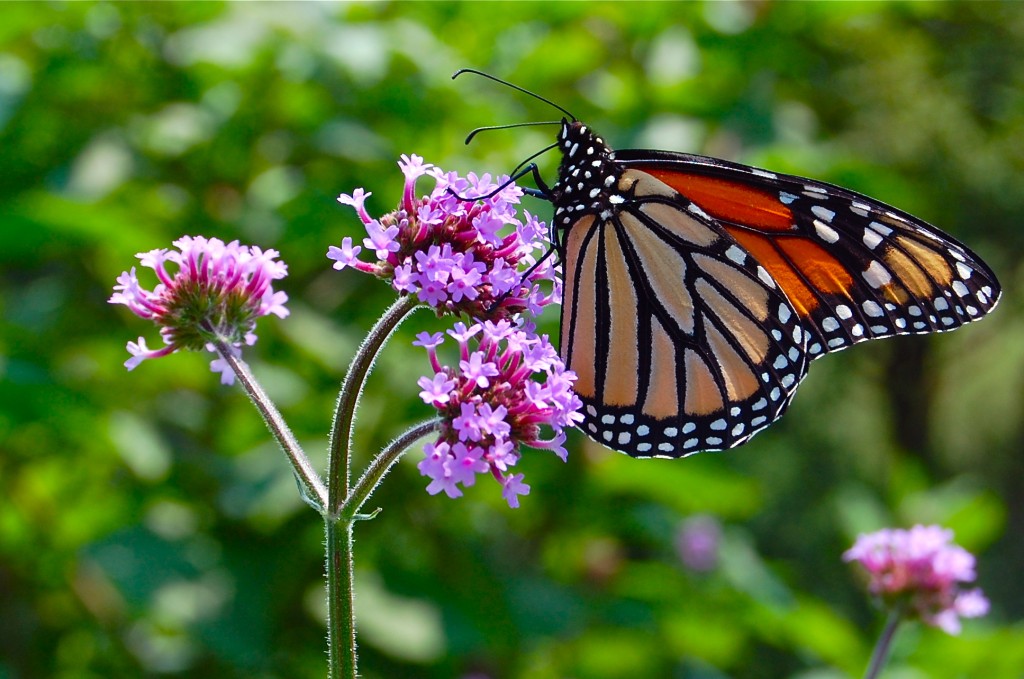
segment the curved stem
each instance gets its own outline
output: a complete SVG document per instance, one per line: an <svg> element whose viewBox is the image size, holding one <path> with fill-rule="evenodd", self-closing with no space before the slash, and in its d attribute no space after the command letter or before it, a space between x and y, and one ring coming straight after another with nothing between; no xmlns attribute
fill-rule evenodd
<svg viewBox="0 0 1024 679"><path fill-rule="evenodd" d="M405 295L396 300L376 323L359 348L344 379L335 410L334 419L330 434L327 484L329 496L326 506L329 514L337 516L338 510L348 497L350 480L349 475L351 452L352 426L357 405L367 376L380 350L388 338L400 324L419 304L413 296Z"/></svg>
<svg viewBox="0 0 1024 679"><path fill-rule="evenodd" d="M387 445L383 451L376 457L353 488L351 493L339 510L339 519L343 521L349 521L355 518L363 505L383 478L406 450L419 439L438 429L440 421L439 417L417 425L405 432Z"/></svg>
<svg viewBox="0 0 1024 679"><path fill-rule="evenodd" d="M863 679L876 679L886 663L896 631L902 619L903 606L896 606L887 619L885 627L875 647L867 670Z"/></svg>
<svg viewBox="0 0 1024 679"><path fill-rule="evenodd" d="M327 510L328 491L319 475L295 438L281 414L257 381L246 363L239 358L228 344L222 340L218 339L213 342L219 355L229 364L248 395L263 417L265 422L291 463L294 471L309 498L314 501L322 513Z"/></svg>

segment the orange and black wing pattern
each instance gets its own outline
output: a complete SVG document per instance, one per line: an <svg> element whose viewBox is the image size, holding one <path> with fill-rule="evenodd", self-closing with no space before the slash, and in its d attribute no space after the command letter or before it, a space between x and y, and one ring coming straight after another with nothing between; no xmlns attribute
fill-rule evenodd
<svg viewBox="0 0 1024 679"><path fill-rule="evenodd" d="M654 151L614 151L579 122L564 122L559 140L563 158L558 181L549 192L555 208L554 225L564 272L561 356L578 377L576 390L584 404L583 431L606 446L639 457L675 457L738 446L782 415L813 358L864 340L902 334L950 330L987 314L999 299L999 286L991 270L963 245L920 220L864 196L834 186L700 156Z"/></svg>

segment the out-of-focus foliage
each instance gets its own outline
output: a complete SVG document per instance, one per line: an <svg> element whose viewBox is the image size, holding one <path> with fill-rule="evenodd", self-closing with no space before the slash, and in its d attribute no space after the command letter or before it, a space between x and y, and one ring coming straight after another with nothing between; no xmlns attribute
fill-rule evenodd
<svg viewBox="0 0 1024 679"><path fill-rule="evenodd" d="M1024 468L1024 316L1021 312L1024 183L1024 7L1015 3L734 3L4 4L0 37L0 677L318 677L324 674L321 523L301 501L285 462L239 388L221 388L204 355L176 355L124 372L125 342L154 332L105 298L134 255L189 233L277 248L290 267L291 318L264 322L248 360L320 464L339 378L362 335L394 294L358 273L330 271L325 249L361 228L335 195L365 185L375 214L399 200L398 154L418 153L450 170L502 173L550 141L550 127L486 133L467 148L461 140L475 126L550 119L550 108L482 79L448 79L458 67L477 66L559 101L620 148L647 146L707 153L850 186L919 215L964 240L992 264L1007 290L993 317L950 335L887 340L818 361L784 420L740 450L677 461L635 461L574 437L567 465L541 454L521 462L533 490L516 512L505 506L493 484L480 484L459 501L427 496L412 453L377 490L378 518L356 527L362 671L366 677L837 677L860 673L882 622L839 557L861 529L942 522L980 559L980 581L995 609L956 638L910 625L899 636L892 665L907 676L1017 678L1024 664ZM367 454L425 414L414 381L428 366L410 342L416 331L444 326L421 313L394 337L367 389L357 442ZM717 566L706 573L686 570L674 546L686 518L713 515L723 528ZM557 160L548 155L541 168L551 178Z"/></svg>

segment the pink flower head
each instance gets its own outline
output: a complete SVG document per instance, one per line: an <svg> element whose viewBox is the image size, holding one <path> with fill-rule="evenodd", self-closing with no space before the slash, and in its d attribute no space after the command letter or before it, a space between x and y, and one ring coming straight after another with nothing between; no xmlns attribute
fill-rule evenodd
<svg viewBox="0 0 1024 679"><path fill-rule="evenodd" d="M513 183L497 190L508 178L499 177L495 185L488 175L460 177L423 162L421 156L403 156L399 165L406 179L401 201L396 210L375 220L365 209L365 200L370 194L361 189L339 196L338 201L354 208L366 231L362 248L346 236L340 246L331 246L327 255L335 269L352 268L388 280L397 292L416 296L421 302L435 308L438 314L465 314L476 319L506 319L527 310L536 315L543 307L561 298L553 267L547 262L525 275L528 268L536 263L535 250L550 247L544 224L526 212L521 218L515 208L524 192ZM431 174L436 184L431 194L417 199L415 189L417 178ZM376 261L358 259L363 250L374 254Z"/></svg>
<svg viewBox="0 0 1024 679"><path fill-rule="evenodd" d="M225 341L237 355L243 344L250 345L256 341L255 326L257 318L270 314L283 318L290 312L284 307L288 295L272 288L272 281L285 277L288 267L277 259L278 251L240 245L238 241L227 243L215 238L185 236L174 242L177 250L159 249L137 255L142 266L153 269L159 282L152 290L143 289L133 268L118 277L110 303L123 304L140 317L154 322L159 328L165 346L154 350L148 348L143 338L126 346L132 356L124 365L131 371L144 360L161 357L182 349L215 351L213 341ZM211 363L211 370L222 373L222 383L231 384L235 376L225 361L219 357Z"/></svg>
<svg viewBox="0 0 1024 679"><path fill-rule="evenodd" d="M521 475L510 471L520 459L520 445L550 450L564 461L566 457L564 428L573 426L582 419L578 411L582 404L571 388L577 376L565 368L545 336L537 337L504 321L488 321L468 327L460 323L448 333L459 346L459 359L454 367L442 364L436 349L444 340L437 335L422 334L416 343L426 348L434 374L420 378L421 398L439 411L442 421L438 442L425 447L426 457L419 465L420 472L432 480L427 489L432 495L444 491L451 497L462 495L459 486L471 486L477 474L488 472L501 483L503 496L511 507L518 507L520 496L530 492ZM542 427L551 428L553 436L542 439ZM543 362L530 356L545 356Z"/></svg>
<svg viewBox="0 0 1024 679"><path fill-rule="evenodd" d="M988 602L979 589L964 589L964 585L975 580L975 557L952 542L952 531L936 526L917 525L910 529L885 529L872 533L860 535L854 545L843 556L843 560L859 562L867 573L869 592L891 607L898 605L904 606L908 617L917 618L950 634L960 633L960 617L979 617L988 612Z"/></svg>

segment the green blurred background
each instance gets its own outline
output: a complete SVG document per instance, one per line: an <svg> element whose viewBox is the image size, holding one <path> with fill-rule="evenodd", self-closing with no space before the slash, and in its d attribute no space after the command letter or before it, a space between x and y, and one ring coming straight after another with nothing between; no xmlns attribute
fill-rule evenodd
<svg viewBox="0 0 1024 679"><path fill-rule="evenodd" d="M480 67L558 101L620 148L648 146L703 153L842 184L916 213L968 243L999 273L1006 295L993 317L950 335L888 339L817 362L785 419L739 450L676 461L636 461L604 450L573 432L568 463L528 453L521 464L534 491L511 511L493 483L478 484L459 500L427 496L412 454L390 474L371 502L384 510L356 531L362 672L365 677L716 678L858 676L883 621L839 557L860 531L932 521L954 528L958 542L979 555L979 580L994 609L955 638L918 626L904 627L897 641L890 677L1024 677L1024 468L1021 464L1024 328L1020 299L1024 209L1024 6L1017 3L548 3L4 4L0 13L0 677L324 677L322 525L300 499L285 462L240 389L221 387L203 355L177 355L124 371L125 342L142 335L158 346L155 330L107 301L116 275L134 264L133 253L163 247L182 234L204 234L278 249L289 266L290 319L264 321L247 359L319 464L340 378L361 337L394 295L385 285L355 273L331 271L326 248L362 228L335 196L365 185L375 215L392 208L400 194L399 153L417 153L449 170L502 173L550 141L550 128L488 133L466 148L462 139L475 126L551 119L551 109L485 80L449 78L458 67ZM412 336L445 325L421 313L399 331L373 374L360 415L359 445L369 453L427 413L413 379L428 367ZM695 570L680 560L676 543L695 517L721 532L715 567ZM550 207L529 198L527 207L547 217ZM552 178L557 158L547 155L541 169ZM556 334L557 313L542 322Z"/></svg>

